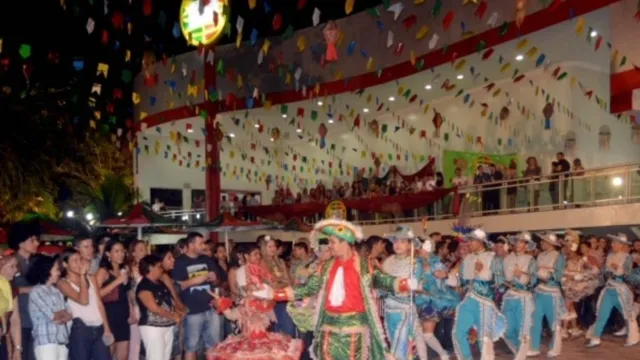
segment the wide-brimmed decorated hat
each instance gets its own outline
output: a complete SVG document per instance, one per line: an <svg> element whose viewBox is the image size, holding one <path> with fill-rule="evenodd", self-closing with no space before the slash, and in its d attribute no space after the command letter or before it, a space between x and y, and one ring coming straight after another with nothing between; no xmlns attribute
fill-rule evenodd
<svg viewBox="0 0 640 360"><path fill-rule="evenodd" d="M534 233L544 241L554 246L558 247L563 245L563 244L556 234L554 232L546 231L548 232L540 233Z"/></svg>
<svg viewBox="0 0 640 360"><path fill-rule="evenodd" d="M333 236L352 245L362 240L363 236L362 229L358 226L347 221L338 219L325 219L315 224L310 236L310 244L314 249L318 249L318 241L319 239Z"/></svg>
<svg viewBox="0 0 640 360"><path fill-rule="evenodd" d="M535 249L537 244L535 242L532 237L531 233L527 232L526 230L515 235L508 236L508 240L511 244L515 245L518 241L526 241L527 243L527 251L531 251Z"/></svg>
<svg viewBox="0 0 640 360"><path fill-rule="evenodd" d="M414 233L410 226L400 225L396 229L393 233L387 234L383 236L393 243L399 240L407 240L412 241L415 247L420 247L421 243L418 237Z"/></svg>
<svg viewBox="0 0 640 360"><path fill-rule="evenodd" d="M617 233L615 234L608 234L607 237L612 240L614 241L628 245L631 245L632 243L628 238L626 234L622 233Z"/></svg>
<svg viewBox="0 0 640 360"><path fill-rule="evenodd" d="M466 234L465 233L464 239L465 241L478 240L484 242L487 246L487 247L491 248L495 245L489 240L488 236L485 231L479 228L477 228L470 232Z"/></svg>

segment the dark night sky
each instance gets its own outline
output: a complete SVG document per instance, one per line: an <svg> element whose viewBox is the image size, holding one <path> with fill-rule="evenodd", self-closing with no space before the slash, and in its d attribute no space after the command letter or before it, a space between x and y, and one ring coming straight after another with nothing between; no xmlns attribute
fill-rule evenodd
<svg viewBox="0 0 640 360"><path fill-rule="evenodd" d="M130 70L133 76L140 71L140 59L145 51L153 51L158 58L165 54L169 56L191 50L181 35L176 38L171 32L178 18L180 0L152 0L152 14L143 16L143 0L108 0L108 13L104 13L105 0L63 0L67 9L60 7L61 0L23 0L11 2L11 10L0 13L0 37L3 41L0 57L0 115L8 119L17 111L40 111L44 109L64 117L77 129L85 129L95 110L102 111L102 124L108 123L109 131L124 127L125 121L131 118L131 85L122 80L122 70ZM322 12L321 22L344 17L344 0L307 0L303 9L297 10L298 0L267 0L272 11L265 13L264 0L256 0L257 7L249 10L248 0L231 0L231 36L221 38L220 44L235 42L235 24L238 16L242 16L245 22L245 37L249 37L250 29L257 28L261 37L282 34L289 25L299 29L312 26L312 13L316 7ZM114 29L112 18L116 11L133 24L133 30L130 35L126 29ZM97 98L95 109L87 104L93 83L102 84L102 93ZM356 0L353 14L381 3L381 0ZM110 64L108 79L96 77L96 69L99 62ZM22 44L30 44L32 52L30 59L22 59L18 51ZM277 13L282 16L282 25L277 32L272 29L273 16ZM89 35L86 28L89 17L95 21L95 30ZM122 100L113 98L114 89L123 90ZM131 50L132 61L125 62L125 49ZM28 85L24 73L25 67L32 70ZM81 70L74 69L74 62L83 62L84 66ZM107 42L103 42L103 31L108 34ZM164 13L164 26L159 22Z"/></svg>

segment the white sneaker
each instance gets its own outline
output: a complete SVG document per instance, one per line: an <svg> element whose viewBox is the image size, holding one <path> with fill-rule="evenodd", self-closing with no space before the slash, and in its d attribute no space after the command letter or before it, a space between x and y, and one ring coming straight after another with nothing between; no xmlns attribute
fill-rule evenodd
<svg viewBox="0 0 640 360"><path fill-rule="evenodd" d="M588 348L591 348L600 346L601 342L601 340L600 339L592 338L591 339L587 345Z"/></svg>
<svg viewBox="0 0 640 360"><path fill-rule="evenodd" d="M578 337L584 334L584 331L578 328L576 328L569 331L571 336L574 337Z"/></svg>
<svg viewBox="0 0 640 360"><path fill-rule="evenodd" d="M621 329L613 334L615 336L619 337L626 336L628 331L626 326Z"/></svg>
<svg viewBox="0 0 640 360"><path fill-rule="evenodd" d="M560 354L561 353L556 353L552 351L550 351L547 353L547 357L550 358L558 357Z"/></svg>
<svg viewBox="0 0 640 360"><path fill-rule="evenodd" d="M449 354L445 354L445 355L440 356L440 360L450 360Z"/></svg>
<svg viewBox="0 0 640 360"><path fill-rule="evenodd" d="M640 344L640 340L636 340L636 341L631 343L627 342L623 345L626 347L629 347L637 345L639 342Z"/></svg>
<svg viewBox="0 0 640 360"><path fill-rule="evenodd" d="M530 350L526 353L527 358L528 357L534 357L540 355L541 353L540 351Z"/></svg>

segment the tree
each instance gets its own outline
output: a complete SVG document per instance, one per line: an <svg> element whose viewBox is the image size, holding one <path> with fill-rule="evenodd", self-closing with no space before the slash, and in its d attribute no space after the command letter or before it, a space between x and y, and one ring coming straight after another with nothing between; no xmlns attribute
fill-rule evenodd
<svg viewBox="0 0 640 360"><path fill-rule="evenodd" d="M85 213L91 213L99 219L103 221L107 219L114 218L128 210L133 204L136 199L134 192L124 176L120 176L113 174L106 174L103 181L98 187L86 189L87 195L90 200L89 203L85 209Z"/></svg>

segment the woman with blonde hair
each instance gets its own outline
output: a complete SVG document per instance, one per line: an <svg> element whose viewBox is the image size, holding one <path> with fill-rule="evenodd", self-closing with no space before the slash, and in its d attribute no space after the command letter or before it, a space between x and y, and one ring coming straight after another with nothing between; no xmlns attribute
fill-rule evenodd
<svg viewBox="0 0 640 360"><path fill-rule="evenodd" d="M271 274L273 281L272 287L275 289L282 289L291 286L292 282L285 262L278 255L278 247L275 239L268 235L260 235L257 240L261 251L263 264L266 270ZM290 336L295 336L295 325L292 320L286 309L286 303L277 303L275 307L276 323L275 331L284 333Z"/></svg>
<svg viewBox="0 0 640 360"><path fill-rule="evenodd" d="M18 271L18 259L12 254L7 254L4 256L0 257L0 306L1 330L2 339L0 346L0 360L8 359L17 360L21 359L21 323L18 308L17 289L12 288L11 283Z"/></svg>

